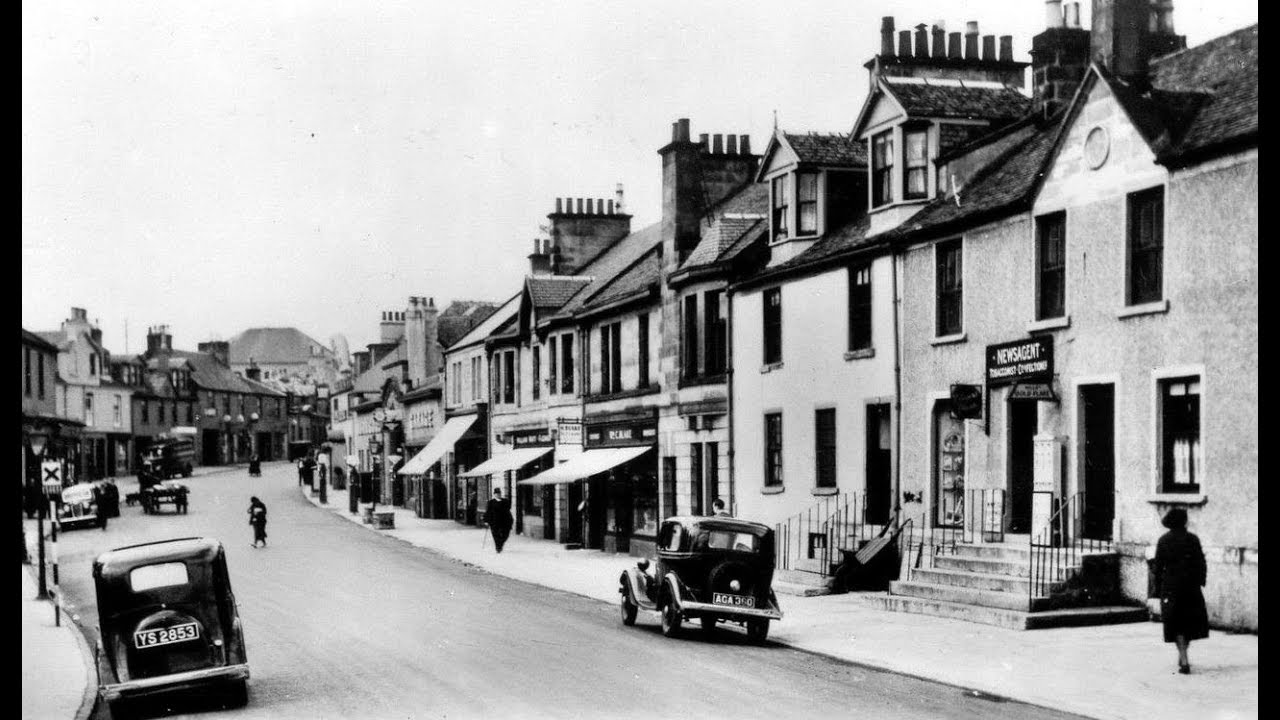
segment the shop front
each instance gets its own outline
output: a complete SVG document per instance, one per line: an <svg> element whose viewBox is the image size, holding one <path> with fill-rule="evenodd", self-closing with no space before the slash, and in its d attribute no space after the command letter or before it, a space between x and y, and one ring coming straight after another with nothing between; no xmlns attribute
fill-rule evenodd
<svg viewBox="0 0 1280 720"><path fill-rule="evenodd" d="M412 505L419 517L445 517L447 505L446 490L443 479L450 455L456 456L458 443L475 425L479 416L475 414L450 417L424 447L414 455L397 471L397 475L413 486L414 501Z"/></svg>
<svg viewBox="0 0 1280 720"><path fill-rule="evenodd" d="M554 462L554 441L551 429L542 429L508 432L509 445L503 446L505 451L495 453L490 459L458 475L475 491L478 498L489 498L496 487L502 489L505 497L512 499L516 533L543 539L554 539L555 522L554 517L555 503L554 486L519 486L517 481L534 476L551 467ZM483 516L477 520L483 522Z"/></svg>
<svg viewBox="0 0 1280 720"><path fill-rule="evenodd" d="M577 521L582 545L587 548L643 556L653 554L658 521L657 460L656 456L657 424L656 413L647 411L642 414L620 417L616 414L593 419L589 416L584 422L585 436L584 451L561 463L518 484L524 486L566 485L568 508L577 508L580 516L571 518L570 523Z"/></svg>

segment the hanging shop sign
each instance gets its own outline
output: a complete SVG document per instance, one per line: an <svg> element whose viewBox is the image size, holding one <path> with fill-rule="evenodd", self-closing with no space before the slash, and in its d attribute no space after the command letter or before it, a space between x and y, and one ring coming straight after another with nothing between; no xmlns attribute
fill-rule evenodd
<svg viewBox="0 0 1280 720"><path fill-rule="evenodd" d="M952 384L950 389L951 411L952 417L959 419L982 419L984 399L982 385L963 384Z"/></svg>
<svg viewBox="0 0 1280 720"><path fill-rule="evenodd" d="M558 443L561 445L583 445L583 426L581 420L558 419L557 428Z"/></svg>
<svg viewBox="0 0 1280 720"><path fill-rule="evenodd" d="M1048 383L1053 377L1053 350L1052 337L1047 336L986 346L986 380L988 387L1023 382L1035 382Z"/></svg>

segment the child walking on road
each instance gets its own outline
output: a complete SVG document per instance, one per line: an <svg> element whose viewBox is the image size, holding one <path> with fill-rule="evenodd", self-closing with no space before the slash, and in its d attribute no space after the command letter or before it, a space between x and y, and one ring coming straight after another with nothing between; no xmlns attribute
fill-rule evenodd
<svg viewBox="0 0 1280 720"><path fill-rule="evenodd" d="M254 536L253 547L257 548L260 541L265 548L267 536L265 529L267 521L267 509L264 503L258 498L254 496L248 509L249 521L254 530Z"/></svg>

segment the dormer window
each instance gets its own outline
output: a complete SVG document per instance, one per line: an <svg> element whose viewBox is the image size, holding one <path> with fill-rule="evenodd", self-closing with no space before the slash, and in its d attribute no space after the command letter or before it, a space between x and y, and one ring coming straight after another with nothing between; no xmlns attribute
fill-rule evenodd
<svg viewBox="0 0 1280 720"><path fill-rule="evenodd" d="M797 174L798 235L815 235L818 231L818 172L802 172Z"/></svg>
<svg viewBox="0 0 1280 720"><path fill-rule="evenodd" d="M892 181L894 157L892 129L872 137L872 166L871 170L872 200L872 207L878 207L890 203L893 199L893 186Z"/></svg>
<svg viewBox="0 0 1280 720"><path fill-rule="evenodd" d="M789 175L785 174L773 179L772 187L773 208L772 212L773 232L773 242L779 242L788 239L788 217L790 190L789 185Z"/></svg>
<svg viewBox="0 0 1280 720"><path fill-rule="evenodd" d="M927 181L928 164L927 137L927 130L923 128L916 130L909 130L904 132L905 159L904 166L904 199L915 199L926 198L928 194Z"/></svg>

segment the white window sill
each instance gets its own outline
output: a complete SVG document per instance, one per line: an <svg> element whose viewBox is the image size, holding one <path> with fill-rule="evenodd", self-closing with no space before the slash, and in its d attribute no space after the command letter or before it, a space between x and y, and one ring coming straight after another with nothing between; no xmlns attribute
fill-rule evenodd
<svg viewBox="0 0 1280 720"><path fill-rule="evenodd" d="M1028 323L1026 330L1029 333L1041 331L1069 328L1072 320L1068 314L1062 317L1039 320Z"/></svg>
<svg viewBox="0 0 1280 720"><path fill-rule="evenodd" d="M967 333L962 332L962 333L944 336L936 337L930 341L932 345L937 346L965 342L967 338Z"/></svg>
<svg viewBox="0 0 1280 720"><path fill-rule="evenodd" d="M1121 319L1139 316L1167 313L1170 307L1169 300L1166 299L1158 301L1134 305L1123 308L1117 312L1117 318Z"/></svg>
<svg viewBox="0 0 1280 720"><path fill-rule="evenodd" d="M840 490L836 487L813 487L810 493L815 496L830 496L837 495Z"/></svg>
<svg viewBox="0 0 1280 720"><path fill-rule="evenodd" d="M845 361L873 358L875 354L874 348L865 348L846 352L843 355Z"/></svg>
<svg viewBox="0 0 1280 720"><path fill-rule="evenodd" d="M766 486L761 488L761 494L770 495L780 494L784 492L785 486L780 485L776 486Z"/></svg>
<svg viewBox="0 0 1280 720"><path fill-rule="evenodd" d="M767 364L763 365L760 369L760 373L763 374L782 369L784 366L783 362L779 361L779 362Z"/></svg>
<svg viewBox="0 0 1280 720"><path fill-rule="evenodd" d="M1207 495L1204 493L1152 493L1147 498L1147 502L1154 504L1187 505L1200 506L1207 503Z"/></svg>

